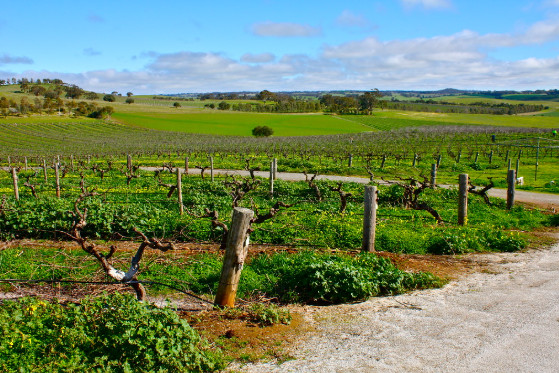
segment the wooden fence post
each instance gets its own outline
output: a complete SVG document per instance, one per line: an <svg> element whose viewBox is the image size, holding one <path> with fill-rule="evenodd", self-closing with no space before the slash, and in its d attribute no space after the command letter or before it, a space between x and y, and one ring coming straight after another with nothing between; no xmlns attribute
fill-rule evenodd
<svg viewBox="0 0 559 373"><path fill-rule="evenodd" d="M377 188L374 186L365 186L364 203L363 237L362 244L362 251L371 252L375 252L376 221L377 209Z"/></svg>
<svg viewBox="0 0 559 373"><path fill-rule="evenodd" d="M273 196L274 192L274 179L275 181L274 172L274 161L272 160L271 162L269 175L270 191L271 196Z"/></svg>
<svg viewBox="0 0 559 373"><path fill-rule="evenodd" d="M458 225L467 225L467 218L468 196L468 174L459 174L459 190L458 213Z"/></svg>
<svg viewBox="0 0 559 373"><path fill-rule="evenodd" d="M127 154L127 168L129 172L131 171L132 167L132 158L130 154Z"/></svg>
<svg viewBox="0 0 559 373"><path fill-rule="evenodd" d="M60 198L60 184L59 167L59 163L56 163L55 166L55 184L56 194L57 198Z"/></svg>
<svg viewBox="0 0 559 373"><path fill-rule="evenodd" d="M47 160L43 159L43 169L44 179L46 183L47 181L47 168L46 161Z"/></svg>
<svg viewBox="0 0 559 373"><path fill-rule="evenodd" d="M507 210L510 210L514 205L515 195L515 191L516 175L515 170L510 169L512 170L508 170L507 177Z"/></svg>
<svg viewBox="0 0 559 373"><path fill-rule="evenodd" d="M460 150L457 156L456 163L460 163L461 159L461 155L462 151Z"/></svg>
<svg viewBox="0 0 559 373"><path fill-rule="evenodd" d="M348 160L348 168L351 168L353 163L353 155L350 154Z"/></svg>
<svg viewBox="0 0 559 373"><path fill-rule="evenodd" d="M189 172L189 157L185 157L185 174L188 174Z"/></svg>
<svg viewBox="0 0 559 373"><path fill-rule="evenodd" d="M184 211L183 201L182 188L182 170L178 167L176 168L177 188L178 196L178 200L180 215L183 215Z"/></svg>
<svg viewBox="0 0 559 373"><path fill-rule="evenodd" d="M417 158L417 154L414 153L413 157L412 166L412 167L416 167Z"/></svg>
<svg viewBox="0 0 559 373"><path fill-rule="evenodd" d="M491 150L489 156L489 164L492 164L493 156L493 150Z"/></svg>
<svg viewBox="0 0 559 373"><path fill-rule="evenodd" d="M19 199L19 195L18 178L17 174L16 169L15 167L12 167L11 172L12 172L13 184L14 192L14 196L17 202Z"/></svg>
<svg viewBox="0 0 559 373"><path fill-rule="evenodd" d="M436 161L437 170L440 166L440 164L442 159L442 155L439 154L437 158L437 163Z"/></svg>
<svg viewBox="0 0 559 373"><path fill-rule="evenodd" d="M273 158L273 175L275 181L277 178L277 158Z"/></svg>
<svg viewBox="0 0 559 373"><path fill-rule="evenodd" d="M435 163L434 162L431 166L431 187L434 188L435 188L436 184L437 172L437 167Z"/></svg>
<svg viewBox="0 0 559 373"><path fill-rule="evenodd" d="M234 307L238 284L248 250L248 233L254 213L251 209L236 207L233 212L231 227L227 237L226 250L219 284L216 295L215 302L216 305Z"/></svg>
<svg viewBox="0 0 559 373"><path fill-rule="evenodd" d="M520 161L519 157L516 161L515 175L518 177L517 175L519 174L519 169Z"/></svg>
<svg viewBox="0 0 559 373"><path fill-rule="evenodd" d="M478 164L476 163L478 163L479 153L480 152L476 152L474 163Z"/></svg>
<svg viewBox="0 0 559 373"><path fill-rule="evenodd" d="M383 169L384 169L386 159L386 155L384 154L383 154L381 163L380 168Z"/></svg>
<svg viewBox="0 0 559 373"><path fill-rule="evenodd" d="M213 156L211 156L209 157L210 163L210 170L211 182L214 182L214 161Z"/></svg>

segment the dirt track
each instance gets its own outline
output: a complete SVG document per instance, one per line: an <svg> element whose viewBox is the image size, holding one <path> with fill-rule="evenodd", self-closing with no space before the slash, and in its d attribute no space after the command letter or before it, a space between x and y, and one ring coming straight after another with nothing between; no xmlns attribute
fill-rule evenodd
<svg viewBox="0 0 559 373"><path fill-rule="evenodd" d="M245 372L515 372L557 372L559 365L559 263L559 243L550 249L514 254L486 254L483 259L489 262L491 270L470 275L443 288L417 292L399 296L372 299L359 304L324 307L309 307L306 311L309 321L315 323L315 331L292 349L291 354L295 359L279 365L273 362L246 366L240 369Z"/></svg>

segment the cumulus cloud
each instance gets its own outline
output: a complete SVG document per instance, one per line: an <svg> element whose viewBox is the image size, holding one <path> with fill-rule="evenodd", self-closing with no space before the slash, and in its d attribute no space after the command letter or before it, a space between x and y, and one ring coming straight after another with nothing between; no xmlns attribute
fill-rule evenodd
<svg viewBox="0 0 559 373"><path fill-rule="evenodd" d="M338 89L369 89L374 86L383 89L436 89L450 87L480 89L519 89L552 88L559 86L559 58L529 58L513 61L501 61L489 55L492 50L527 45L532 45L557 40L559 36L558 26L553 21L544 21L533 24L519 34L480 34L469 29L455 34L424 38L384 41L371 37L341 44L324 46L318 55L302 54L289 54L278 56L268 53L247 53L238 59L219 53L185 51L165 54L149 53L149 63L140 71L99 70L76 74L62 74L54 72L25 72L22 77L44 77L59 78L67 82L78 84L86 89L101 92L119 91L151 94L155 93L262 90L315 90ZM3 56L0 61L17 61L17 57Z"/></svg>
<svg viewBox="0 0 559 373"><path fill-rule="evenodd" d="M0 56L0 64L32 64L33 60L27 57L21 57L11 56L9 55L5 54Z"/></svg>
<svg viewBox="0 0 559 373"><path fill-rule="evenodd" d="M273 54L269 53L254 54L250 53L246 53L241 57L241 61L243 62L250 63L266 63L274 61L275 57Z"/></svg>
<svg viewBox="0 0 559 373"><path fill-rule="evenodd" d="M415 6L423 7L429 9L442 9L449 8L453 5L450 0L400 0L403 5L407 8L417 7Z"/></svg>
<svg viewBox="0 0 559 373"><path fill-rule="evenodd" d="M336 25L344 27L353 27L366 28L371 27L371 23L362 15L355 14L349 10L345 10L336 18Z"/></svg>
<svg viewBox="0 0 559 373"><path fill-rule="evenodd" d="M252 26L251 30L253 34L258 36L275 37L309 37L321 35L322 30L319 28L304 24L291 23L263 22L261 23L257 23Z"/></svg>

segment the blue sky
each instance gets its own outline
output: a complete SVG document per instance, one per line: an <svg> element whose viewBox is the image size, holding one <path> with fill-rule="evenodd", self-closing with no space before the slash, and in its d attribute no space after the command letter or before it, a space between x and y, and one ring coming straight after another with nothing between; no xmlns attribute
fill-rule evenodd
<svg viewBox="0 0 559 373"><path fill-rule="evenodd" d="M0 14L0 78L59 78L97 92L130 91L139 94L222 91L369 89L409 89L418 90L451 88L474 89L542 89L559 88L559 0L344 0L311 0L159 1L33 1L8 1Z"/></svg>

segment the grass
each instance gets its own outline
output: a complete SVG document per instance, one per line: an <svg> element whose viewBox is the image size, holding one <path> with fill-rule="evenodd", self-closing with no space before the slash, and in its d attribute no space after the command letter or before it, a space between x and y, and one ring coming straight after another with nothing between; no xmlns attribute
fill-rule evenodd
<svg viewBox="0 0 559 373"><path fill-rule="evenodd" d="M428 126L439 125L472 125L495 126L522 127L545 128L559 128L559 124L555 116L529 115L517 115L513 116L505 115L474 114L434 113L427 113L383 110L385 111L375 111L373 116L354 116L348 115L343 118L363 124L378 130L388 130L406 127Z"/></svg>
<svg viewBox="0 0 559 373"><path fill-rule="evenodd" d="M367 128L357 122L340 121L337 117L317 114L276 114L254 113L243 113L213 110L209 109L196 111L179 109L177 113L133 113L117 112L113 115L113 119L128 125L152 129L171 131L209 134L226 135L251 136L251 130L257 126L268 126L272 128L275 136L299 136L322 135L363 132Z"/></svg>

